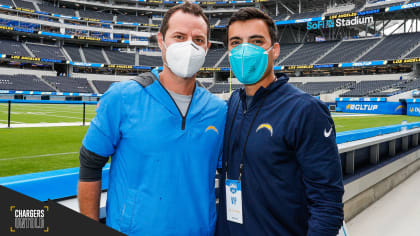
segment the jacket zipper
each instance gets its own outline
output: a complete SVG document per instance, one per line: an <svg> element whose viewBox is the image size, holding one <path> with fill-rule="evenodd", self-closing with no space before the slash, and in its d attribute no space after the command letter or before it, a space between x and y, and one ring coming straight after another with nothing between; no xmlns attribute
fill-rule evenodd
<svg viewBox="0 0 420 236"><path fill-rule="evenodd" d="M193 100L196 87L196 85L195 84L193 92L191 98L191 99L187 108L187 110L185 116L182 113L175 101L166 88L161 84L162 87L167 93L177 108L178 111L181 116L182 119L181 130L185 130L186 124L186 118L189 112L191 104Z"/></svg>

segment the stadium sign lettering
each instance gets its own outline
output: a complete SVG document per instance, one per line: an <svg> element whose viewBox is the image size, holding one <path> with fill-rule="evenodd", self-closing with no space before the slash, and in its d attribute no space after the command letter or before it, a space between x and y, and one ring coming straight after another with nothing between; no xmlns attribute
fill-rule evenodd
<svg viewBox="0 0 420 236"><path fill-rule="evenodd" d="M337 15L333 15L328 18L332 19L343 18L353 17L357 16L357 12L352 12L354 13L346 13Z"/></svg>
<svg viewBox="0 0 420 236"><path fill-rule="evenodd" d="M292 69L290 70L299 69L312 69L315 67L312 65L305 65L301 66L290 66L286 68L288 69Z"/></svg>
<svg viewBox="0 0 420 236"><path fill-rule="evenodd" d="M14 55L10 56L11 59L24 60L37 61L41 61L41 58L26 57L24 56L12 56Z"/></svg>
<svg viewBox="0 0 420 236"><path fill-rule="evenodd" d="M365 17L359 17L357 16L352 19L337 19L336 22L336 27L351 26L365 24L373 23L374 21L373 16Z"/></svg>
<svg viewBox="0 0 420 236"><path fill-rule="evenodd" d="M345 19L339 18L335 20L330 19L330 20L321 21L313 22L308 22L307 25L307 30L327 29L329 28L340 27L353 26L357 25L373 23L375 21L374 20L373 16L361 17L357 16L350 19Z"/></svg>
<svg viewBox="0 0 420 236"><path fill-rule="evenodd" d="M0 29L7 30L13 30L13 27L1 26L0 25Z"/></svg>
<svg viewBox="0 0 420 236"><path fill-rule="evenodd" d="M77 36L77 39L83 40L87 40L100 41L100 38L89 37L83 36Z"/></svg>
<svg viewBox="0 0 420 236"><path fill-rule="evenodd" d="M414 112L415 113L420 113L420 107L412 107L408 110L412 113Z"/></svg>
<svg viewBox="0 0 420 236"><path fill-rule="evenodd" d="M411 58L409 59L400 59L394 60L393 59L392 64L398 64L413 63L420 62L420 58Z"/></svg>
<svg viewBox="0 0 420 236"><path fill-rule="evenodd" d="M348 109L348 110L361 111L366 111L366 110L370 111L374 111L378 109L378 105L367 105L369 104L365 105L358 104L354 105L356 104L351 104L349 108Z"/></svg>
<svg viewBox="0 0 420 236"><path fill-rule="evenodd" d="M86 21L99 22L100 20L99 19L87 18L82 18L82 20Z"/></svg>
<svg viewBox="0 0 420 236"><path fill-rule="evenodd" d="M15 9L18 10L26 12L34 13L35 11L36 10L22 8L19 7Z"/></svg>
<svg viewBox="0 0 420 236"><path fill-rule="evenodd" d="M403 63L409 63L420 62L420 58L413 58L411 59L405 59L404 58Z"/></svg>
<svg viewBox="0 0 420 236"><path fill-rule="evenodd" d="M221 68L217 68L207 67L203 67L199 70L202 71L221 71Z"/></svg>
<svg viewBox="0 0 420 236"><path fill-rule="evenodd" d="M133 66L129 65L109 65L106 67L110 68L125 69L133 69Z"/></svg>

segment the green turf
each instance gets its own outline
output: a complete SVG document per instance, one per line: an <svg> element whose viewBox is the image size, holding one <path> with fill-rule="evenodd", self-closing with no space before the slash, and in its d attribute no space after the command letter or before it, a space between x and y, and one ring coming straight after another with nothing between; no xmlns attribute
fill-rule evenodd
<svg viewBox="0 0 420 236"><path fill-rule="evenodd" d="M79 166L78 156L78 152L81 146L81 142L88 127L75 126L73 127L19 128L5 129L7 128L0 129L0 176L5 176L21 174L67 168ZM40 155L52 155L50 156L33 157Z"/></svg>
<svg viewBox="0 0 420 236"><path fill-rule="evenodd" d="M65 104L11 104L11 124L28 123L48 123L71 122L83 122L83 105L79 104L73 104L69 105ZM8 104L0 103L0 124L6 124L8 117ZM90 121L96 114L96 105L86 105L85 117L86 121Z"/></svg>
<svg viewBox="0 0 420 236"><path fill-rule="evenodd" d="M420 122L420 117L409 116L397 115L379 115L375 116L351 117L333 117L336 128L337 133L338 132L368 128L385 126L399 124L405 119L408 123L416 122Z"/></svg>

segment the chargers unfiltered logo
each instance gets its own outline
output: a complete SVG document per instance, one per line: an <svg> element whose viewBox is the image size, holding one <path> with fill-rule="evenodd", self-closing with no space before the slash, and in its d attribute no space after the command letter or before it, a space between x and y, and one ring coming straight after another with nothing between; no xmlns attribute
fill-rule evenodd
<svg viewBox="0 0 420 236"><path fill-rule="evenodd" d="M49 232L49 228L46 224L45 219L47 215L49 210L49 206L45 206L42 208L34 209L20 208L17 206L10 206L10 212L12 215L12 219L15 219L10 227L10 232Z"/></svg>

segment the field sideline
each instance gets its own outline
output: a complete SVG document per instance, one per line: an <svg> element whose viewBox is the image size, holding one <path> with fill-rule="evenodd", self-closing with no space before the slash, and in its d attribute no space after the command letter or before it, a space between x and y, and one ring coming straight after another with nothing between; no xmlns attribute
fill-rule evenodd
<svg viewBox="0 0 420 236"><path fill-rule="evenodd" d="M0 176L6 176L52 170L75 167L79 166L78 154L84 134L89 127L75 126L68 127L17 128L8 129L6 128L0 128ZM45 123L68 122L78 122L82 121L82 105L62 105L12 104L12 124L27 123ZM337 132L374 127L399 124L405 119L408 123L415 122L420 122L420 117L381 115L359 116L355 115L345 116L333 113L333 117ZM7 104L0 104L0 124L7 124ZM90 121L95 115L95 105L90 105L86 107L86 122Z"/></svg>

